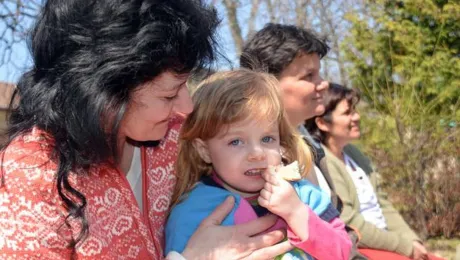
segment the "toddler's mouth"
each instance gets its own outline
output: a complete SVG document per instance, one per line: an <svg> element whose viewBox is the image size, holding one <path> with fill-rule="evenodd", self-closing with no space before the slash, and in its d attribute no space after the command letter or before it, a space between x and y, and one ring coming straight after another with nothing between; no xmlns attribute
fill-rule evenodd
<svg viewBox="0 0 460 260"><path fill-rule="evenodd" d="M258 176L262 175L262 174L266 169L264 168L260 168L262 169L251 169L245 172L244 175L249 176Z"/></svg>

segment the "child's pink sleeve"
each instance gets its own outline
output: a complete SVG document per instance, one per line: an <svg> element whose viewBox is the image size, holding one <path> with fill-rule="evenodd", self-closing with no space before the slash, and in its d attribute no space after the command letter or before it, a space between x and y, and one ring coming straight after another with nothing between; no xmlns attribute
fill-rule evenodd
<svg viewBox="0 0 460 260"><path fill-rule="evenodd" d="M308 238L302 242L293 231L288 226L288 238L291 244L309 254L316 259L327 260L348 259L351 250L352 244L345 229L344 223L337 217L333 219L329 223L323 220L313 212L309 206L306 206L309 214L308 219Z"/></svg>

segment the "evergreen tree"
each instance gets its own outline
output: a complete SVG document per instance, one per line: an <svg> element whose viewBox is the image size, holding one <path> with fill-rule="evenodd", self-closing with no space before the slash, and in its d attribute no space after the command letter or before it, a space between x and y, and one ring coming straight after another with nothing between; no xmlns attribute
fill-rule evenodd
<svg viewBox="0 0 460 260"><path fill-rule="evenodd" d="M344 56L348 63L350 80L353 87L360 89L368 108L363 116L363 127L368 130L361 142L366 151L373 156L382 174L384 182L398 200L407 220L413 224L423 236L443 235L448 237L460 234L460 193L456 187L460 187L460 159L458 155L460 148L460 131L458 126L460 115L460 7L459 1L437 0L374 0L367 3L366 12L347 15L351 25L349 35L343 43Z"/></svg>

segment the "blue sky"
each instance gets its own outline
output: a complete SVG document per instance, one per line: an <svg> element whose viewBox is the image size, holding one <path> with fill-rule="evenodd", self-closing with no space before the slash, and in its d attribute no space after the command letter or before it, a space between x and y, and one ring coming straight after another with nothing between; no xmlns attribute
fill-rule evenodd
<svg viewBox="0 0 460 260"><path fill-rule="evenodd" d="M27 67L31 65L30 59L25 41L21 41L16 43L12 45L12 49L7 53L6 57L7 63L3 63L2 60L5 59L3 55L5 54L4 52L6 44L4 41L0 41L0 64L2 64L0 67L0 81L15 82ZM0 14L4 15L8 13L8 11L12 12L16 10L16 6L14 2L7 2L2 5L3 10L0 10ZM19 22L26 27L30 27L34 21L26 16L21 16ZM6 37L6 40L11 41L13 37L19 38L19 33L14 34L13 36L11 31L7 29L5 37ZM5 20L0 20L0 33L4 32L6 27Z"/></svg>
<svg viewBox="0 0 460 260"><path fill-rule="evenodd" d="M15 82L22 73L27 66L30 66L30 60L29 55L27 49L26 43L24 41L20 43L14 44L12 50L10 54L11 55L10 60L12 61L0 66L0 81ZM0 47L3 51L3 42L1 42ZM0 24L0 31L3 31L2 25L4 24ZM1 51L0 54L4 54Z"/></svg>

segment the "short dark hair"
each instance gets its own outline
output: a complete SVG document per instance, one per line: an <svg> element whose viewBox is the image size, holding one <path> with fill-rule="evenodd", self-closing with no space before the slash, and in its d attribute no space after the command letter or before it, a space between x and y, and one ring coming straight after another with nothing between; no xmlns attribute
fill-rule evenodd
<svg viewBox="0 0 460 260"><path fill-rule="evenodd" d="M8 133L9 140L2 149L6 149L14 138L31 131L35 127L46 131L55 141L53 154L58 164L56 176L56 187L62 201L69 210L69 214L66 219L73 218L81 220L82 225L81 234L70 244L71 248L84 239L88 231L88 225L85 217L86 197L69 183L69 174L85 174L79 169L86 169L97 163L108 162L117 157L117 138L121 121L132 94L143 83L153 79L164 71L171 71L179 74L188 72L197 67L206 67L214 61L216 55L214 34L219 23L215 9L206 5L200 0L177 0L173 1L147 0L126 1L118 0L47 0L32 32L29 44L33 60L33 67L22 76L17 85L16 93L20 98L19 104L13 109L9 119Z"/></svg>
<svg viewBox="0 0 460 260"><path fill-rule="evenodd" d="M353 108L359 103L360 97L359 92L354 89L348 88L342 85L335 83L330 83L329 87L324 95L325 112L320 116L308 119L305 123L305 126L307 130L312 136L315 139L321 142L324 142L327 136L327 133L320 130L316 124L315 119L320 118L329 123L333 122L332 121L332 113L336 108L339 103L343 100L347 100L348 104Z"/></svg>
<svg viewBox="0 0 460 260"><path fill-rule="evenodd" d="M278 76L294 59L300 52L306 54L317 53L321 59L326 55L329 49L325 39L322 39L313 32L309 30L303 29L293 25L288 25L268 23L249 40L244 44L240 60L240 66L246 68L265 71Z"/></svg>

